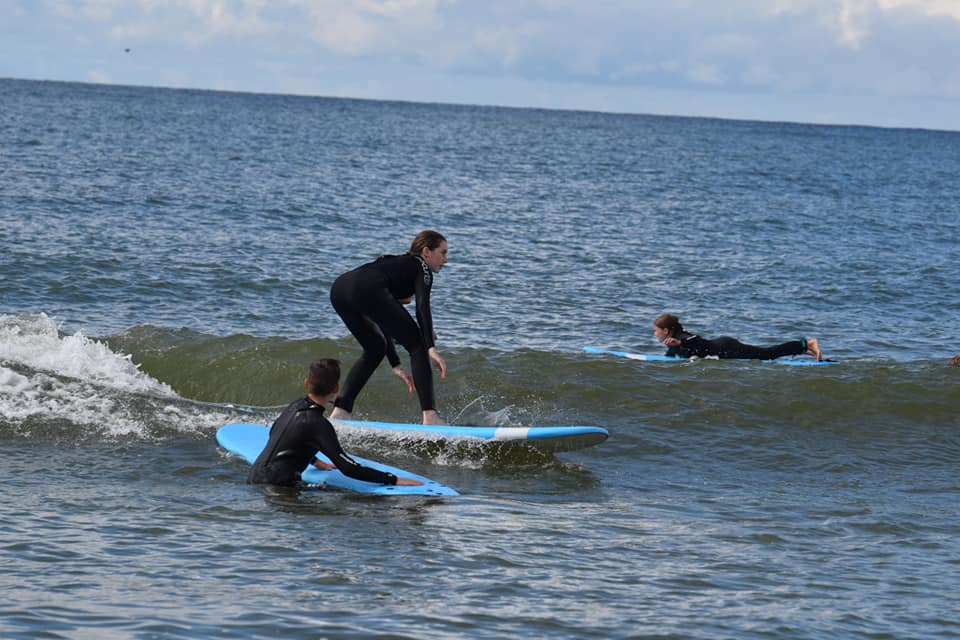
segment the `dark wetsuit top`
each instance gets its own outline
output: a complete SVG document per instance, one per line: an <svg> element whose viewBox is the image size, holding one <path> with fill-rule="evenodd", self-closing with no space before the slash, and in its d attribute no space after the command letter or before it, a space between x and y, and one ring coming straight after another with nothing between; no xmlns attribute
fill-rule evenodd
<svg viewBox="0 0 960 640"><path fill-rule="evenodd" d="M432 374L426 350L434 346L430 297L433 281L433 273L425 261L415 255L384 255L373 262L365 264L338 277L331 288L331 301L335 310L363 348L363 354L347 375L335 405L351 412L354 400L385 355L393 368L400 364L393 342L399 342L410 354L412 374L422 410L434 409ZM416 298L416 322L399 301L411 297Z"/></svg>
<svg viewBox="0 0 960 640"><path fill-rule="evenodd" d="M755 359L770 360L789 355L803 355L806 351L806 339L792 341L769 347L761 347L745 344L731 337L722 337L710 340L685 332L676 337L681 340L681 344L669 347L665 355L684 358L697 357L716 357L722 359Z"/></svg>
<svg viewBox="0 0 960 640"><path fill-rule="evenodd" d="M248 478L249 483L295 486L301 481L301 474L315 459L318 451L326 455L343 474L349 477L369 482L394 485L397 480L395 475L360 465L343 451L333 426L324 416L322 407L305 397L291 403L273 423L267 444L254 463Z"/></svg>

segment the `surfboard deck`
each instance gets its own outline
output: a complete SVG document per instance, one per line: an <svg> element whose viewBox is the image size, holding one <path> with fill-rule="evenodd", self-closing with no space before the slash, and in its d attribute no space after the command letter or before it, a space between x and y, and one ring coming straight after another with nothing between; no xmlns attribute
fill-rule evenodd
<svg viewBox="0 0 960 640"><path fill-rule="evenodd" d="M690 359L677 357L652 354L640 354L621 351L604 349L590 346L584 346L583 351L591 354L610 355L634 360L649 361L687 361Z"/></svg>
<svg viewBox="0 0 960 640"><path fill-rule="evenodd" d="M319 469L311 465L302 473L303 481L310 484L367 494L388 495L416 495L455 496L460 495L456 490L414 473L378 462L351 455L360 464L396 475L421 480L425 484L417 486L385 485L367 482L351 478L336 469L327 471ZM219 428L216 434L217 443L226 450L242 458L252 464L267 443L269 434L269 427L265 425L245 423L230 423ZM327 457L318 452L317 456L321 461L332 463Z"/></svg>
<svg viewBox="0 0 960 640"><path fill-rule="evenodd" d="M693 359L672 356L649 354L639 354L588 346L584 346L583 351L591 354L610 355L634 360L649 361L659 361L688 362ZM819 361L813 360L799 359L779 358L774 360L763 360L760 362L785 365L802 366L807 366L837 364L835 360L823 360Z"/></svg>
<svg viewBox="0 0 960 640"><path fill-rule="evenodd" d="M609 437L609 432L605 428L594 426L541 426L519 427L451 426L432 426L419 424L353 420L330 420L336 425L341 425L349 428L381 430L393 433L401 433L407 436L436 439L460 439L475 440L480 442L530 446L545 452L573 451L601 443Z"/></svg>

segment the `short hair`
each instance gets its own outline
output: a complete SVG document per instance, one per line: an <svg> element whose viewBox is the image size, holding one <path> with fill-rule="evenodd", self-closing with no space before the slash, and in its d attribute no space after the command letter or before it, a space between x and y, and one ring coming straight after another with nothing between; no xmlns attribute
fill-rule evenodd
<svg viewBox="0 0 960 640"><path fill-rule="evenodd" d="M308 389L309 393L320 396L325 396L330 394L336 389L340 376L340 364L338 360L331 358L324 358L315 361L310 364L307 380Z"/></svg>

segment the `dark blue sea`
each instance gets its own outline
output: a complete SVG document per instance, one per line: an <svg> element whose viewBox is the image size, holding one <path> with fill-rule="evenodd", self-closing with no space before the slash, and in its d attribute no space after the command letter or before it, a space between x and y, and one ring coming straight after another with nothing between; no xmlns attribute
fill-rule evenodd
<svg viewBox="0 0 960 640"><path fill-rule="evenodd" d="M960 368L946 365L960 347L960 133L483 107L0 80L0 638L378 638L887 639L960 637ZM586 424L607 427L611 437L599 446L554 455L451 441L424 445L379 434L340 433L347 450L431 477L460 491L460 497L376 497L330 491L283 492L245 485L247 465L219 449L213 435L226 421L269 422L296 396L309 360L326 355L350 364L360 351L328 303L334 277L381 254L404 252L417 231L430 228L449 238L449 264L434 281L433 314L449 376L437 382L438 410L453 424L516 426ZM671 311L694 333L763 345L814 336L833 366L793 367L742 361L642 362L583 353L583 345L662 354L650 331L653 318ZM357 416L373 420L417 421L417 401L384 365L358 400Z"/></svg>

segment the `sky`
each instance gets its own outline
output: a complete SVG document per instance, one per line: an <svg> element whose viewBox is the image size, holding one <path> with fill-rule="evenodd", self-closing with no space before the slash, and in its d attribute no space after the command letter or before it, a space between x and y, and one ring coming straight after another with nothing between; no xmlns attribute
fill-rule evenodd
<svg viewBox="0 0 960 640"><path fill-rule="evenodd" d="M816 123L960 130L960 0L0 0L0 77L340 97Z"/></svg>

